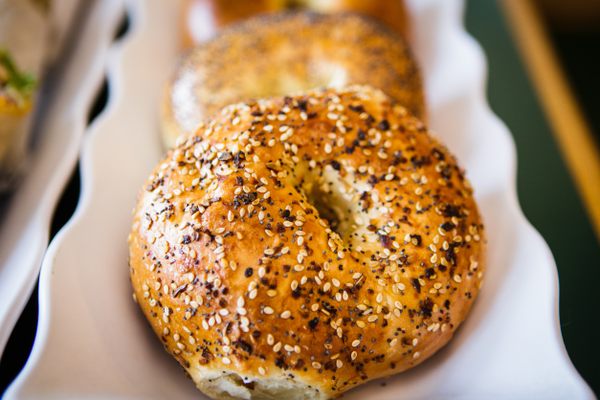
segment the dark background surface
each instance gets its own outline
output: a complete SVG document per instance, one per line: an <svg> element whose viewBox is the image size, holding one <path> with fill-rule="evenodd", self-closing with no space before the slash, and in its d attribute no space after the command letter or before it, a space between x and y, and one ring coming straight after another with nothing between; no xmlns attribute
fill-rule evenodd
<svg viewBox="0 0 600 400"><path fill-rule="evenodd" d="M600 357L600 341L596 340L600 319L600 299L596 294L596 286L600 279L600 249L583 206L567 170L516 49L497 3L490 0L472 0L467 3L466 28L480 42L488 57L489 73L488 97L492 108L509 127L517 144L518 162L518 190L520 202L526 216L542 234L550 246L557 262L560 279L560 306L561 326L568 351L576 367L596 393L600 393L600 369L596 364ZM597 30L573 33L557 30L552 33L558 52L590 123L596 133L600 131L600 113L596 112L600 104L600 80L597 76L600 69L600 25ZM37 318L37 292L36 288L10 339L0 362L0 394L5 389L25 363L33 342ZM76 206L80 188L78 168L68 183L53 220L51 232L52 237L71 216ZM90 113L90 120L101 111L109 94L105 88L100 92L98 100ZM127 28L125 23L116 36L121 36Z"/></svg>
<svg viewBox="0 0 600 400"><path fill-rule="evenodd" d="M590 27L579 31L556 29L550 31L551 37L556 49L557 53L563 62L564 69L577 96L581 107L596 139L596 144L600 145L600 78L599 74L600 70L600 20L595 28Z"/></svg>

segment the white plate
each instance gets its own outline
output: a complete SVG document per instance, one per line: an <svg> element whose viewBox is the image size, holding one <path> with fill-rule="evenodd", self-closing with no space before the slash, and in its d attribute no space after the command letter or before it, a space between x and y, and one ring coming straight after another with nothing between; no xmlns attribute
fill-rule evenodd
<svg viewBox="0 0 600 400"><path fill-rule="evenodd" d="M87 114L102 81L106 52L113 39L115 29L123 12L122 0L89 1L86 20L79 24L78 37L67 60L58 65L45 88L52 87L44 101L44 106L36 122L38 139L28 164L25 178L6 206L0 228L0 356L12 330L26 303L37 280L43 256L47 246L51 218L64 186L75 167L83 134L87 121ZM67 6L74 2L58 2L60 6ZM63 15L58 19L67 17Z"/></svg>
<svg viewBox="0 0 600 400"><path fill-rule="evenodd" d="M93 128L82 152L83 189L80 205L73 219L51 244L44 262L40 285L40 315L39 328L33 352L25 368L6 395L7 399L40 397L199 398L193 384L163 350L131 298L127 261L127 236L137 191L162 153L158 137L157 110L162 87L177 56L179 10L163 0L131 1L132 33L112 60L109 76L112 93L109 108ZM488 268L485 286L471 314L449 346L417 368L387 380L385 388L374 382L348 393L346 399L459 398L589 399L594 396L573 368L562 343L558 322L556 266L546 244L527 222L518 207L515 190L515 149L507 128L490 112L484 97L485 61L480 48L461 26L463 3L459 0L411 0L415 52L424 67L432 125L468 170L486 223L489 240Z"/></svg>

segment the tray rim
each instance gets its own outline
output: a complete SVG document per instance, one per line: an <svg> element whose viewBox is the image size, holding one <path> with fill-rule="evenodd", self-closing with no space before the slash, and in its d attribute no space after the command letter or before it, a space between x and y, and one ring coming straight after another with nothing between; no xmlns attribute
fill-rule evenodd
<svg viewBox="0 0 600 400"><path fill-rule="evenodd" d="M77 163L81 143L86 130L87 114L101 85L105 70L104 61L105 55L113 40L114 31L120 21L124 5L121 0L91 1L85 14L86 23L78 33L83 40L76 40L68 61L59 63L61 68L74 73L68 77L61 71L58 85L54 85L49 101L58 103L65 109L49 106L35 123L43 122L37 146L27 160L31 166L16 190L10 197L5 212L5 218L0 228L0 357L3 352L11 333L33 290L48 246L51 220L63 190ZM45 79L57 79L51 75ZM73 89L75 81L78 87ZM65 125L68 129L60 130Z"/></svg>

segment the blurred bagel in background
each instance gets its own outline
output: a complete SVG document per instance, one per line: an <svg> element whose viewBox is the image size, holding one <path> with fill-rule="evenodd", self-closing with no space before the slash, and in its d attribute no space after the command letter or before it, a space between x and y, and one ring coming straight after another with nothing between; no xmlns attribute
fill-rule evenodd
<svg viewBox="0 0 600 400"><path fill-rule="evenodd" d="M221 28L232 23L249 18L257 14L277 12L292 10L306 10L324 13L355 12L373 17L405 37L408 32L408 19L405 5L403 0L186 0L183 10L182 37L183 44L186 48L195 46L212 37Z"/></svg>
<svg viewBox="0 0 600 400"><path fill-rule="evenodd" d="M162 106L162 126L164 144L171 148L180 135L193 133L201 122L225 105L258 98L292 94L320 87L342 87L352 84L364 84L379 88L417 117L424 119L425 110L421 76L416 62L408 46L401 36L368 17L351 13L321 14L310 12L289 12L257 16L224 29L216 37L193 49L182 59L166 88Z"/></svg>

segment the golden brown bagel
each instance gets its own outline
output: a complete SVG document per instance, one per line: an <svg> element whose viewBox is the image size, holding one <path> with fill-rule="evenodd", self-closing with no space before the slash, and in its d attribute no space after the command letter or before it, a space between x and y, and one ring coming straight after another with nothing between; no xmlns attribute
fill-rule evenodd
<svg viewBox="0 0 600 400"><path fill-rule="evenodd" d="M192 134L202 120L226 105L250 99L289 94L324 86L339 87L350 84L367 84L382 89L420 118L425 114L421 78L412 54L401 38L367 18L353 14L324 15L304 12L257 17L224 30L218 37L196 48L183 59L166 88L162 108L163 139L167 147L172 147L180 134Z"/></svg>
<svg viewBox="0 0 600 400"><path fill-rule="evenodd" d="M248 18L260 13L279 12L289 10L307 10L325 13L355 12L370 16L377 19L405 37L408 31L408 21L406 8L403 0L186 0L183 10L183 41L184 47L192 47L200 44L211 37L221 28L232 23Z"/></svg>
<svg viewBox="0 0 600 400"><path fill-rule="evenodd" d="M338 91L332 90L229 106L166 156L150 176L139 198L129 241L131 279L137 301L158 336L203 392L215 399L250 398L322 399L334 397L364 382L406 370L428 358L449 340L471 308L482 280L484 248L483 226L468 182L449 151L432 137L422 123L379 91L365 87L354 87Z"/></svg>

